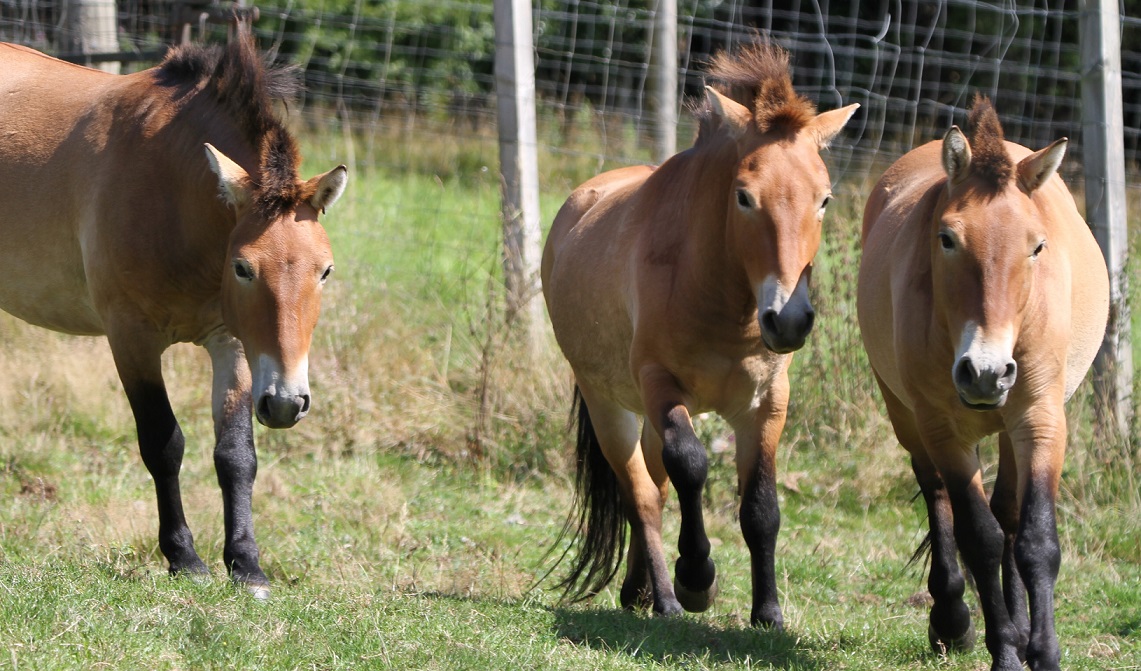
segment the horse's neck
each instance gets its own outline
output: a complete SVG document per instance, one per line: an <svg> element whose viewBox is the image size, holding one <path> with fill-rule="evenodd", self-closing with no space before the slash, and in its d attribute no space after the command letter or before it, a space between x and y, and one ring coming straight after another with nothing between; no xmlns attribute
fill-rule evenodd
<svg viewBox="0 0 1141 671"><path fill-rule="evenodd" d="M717 141L712 139L670 159L674 165L665 164L660 168L662 183L656 193L660 201L657 206L663 219L670 222L670 231L656 240L654 244L678 250L678 272L685 275L694 291L707 300L717 293L719 300L734 306L743 305L752 295L743 266L728 241L727 226L729 199L737 158L736 145L727 140Z"/></svg>

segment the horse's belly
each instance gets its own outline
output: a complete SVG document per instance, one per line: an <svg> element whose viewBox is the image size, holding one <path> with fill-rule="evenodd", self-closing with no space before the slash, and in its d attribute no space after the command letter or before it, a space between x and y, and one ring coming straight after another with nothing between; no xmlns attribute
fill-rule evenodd
<svg viewBox="0 0 1141 671"><path fill-rule="evenodd" d="M59 294L47 296L39 292L17 293L10 291L10 286L0 287L0 309L30 324L56 331L77 335L102 335L104 331L102 320L89 302L79 298L61 299Z"/></svg>
<svg viewBox="0 0 1141 671"><path fill-rule="evenodd" d="M17 225L0 217L0 231L4 239L0 242L0 273L5 278L0 284L0 309L31 324L71 334L94 335L103 333L103 324L92 303L81 253L72 235L51 233L59 227L47 222L36 226L23 221Z"/></svg>

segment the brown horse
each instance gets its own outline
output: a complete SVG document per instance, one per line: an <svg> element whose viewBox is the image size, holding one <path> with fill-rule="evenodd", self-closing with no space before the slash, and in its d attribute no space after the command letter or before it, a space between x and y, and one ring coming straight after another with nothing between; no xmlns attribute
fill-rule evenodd
<svg viewBox="0 0 1141 671"><path fill-rule="evenodd" d="M564 588L579 597L599 591L617 573L628 520L633 530L621 600L625 607L650 605L661 615L706 609L716 593L715 570L702 518L701 493L707 473L707 455L691 424L691 415L712 410L727 419L735 430L743 533L752 554L753 602L751 620L755 625L783 626L775 582L774 552L779 519L775 480L775 450L784 425L789 392L787 372L794 351L802 346L814 323L808 284L832 185L819 153L839 133L858 105L817 115L812 104L792 89L786 52L768 44L713 59L710 75L719 85L708 89L695 145L657 167L631 167L601 174L576 189L556 217L547 241L542 266L543 287L555 335L573 370L579 403L578 479L582 548ZM675 584L671 587L661 536L661 515L669 479L676 486L682 516Z"/></svg>
<svg viewBox="0 0 1141 671"><path fill-rule="evenodd" d="M269 427L290 427L309 411L308 351L319 308L322 286L332 269L333 253L317 215L338 198L347 183L344 165L304 182L297 177L299 154L295 142L273 112L273 99L296 87L289 71L265 69L245 27L229 48L180 47L172 50L157 68L121 77L68 64L20 46L0 44L0 263L0 308L30 323L69 334L106 335L135 419L142 458L154 479L159 511L159 545L173 573L209 573L197 554L184 516L178 485L185 442L168 400L160 365L160 354L176 341L203 345L212 357L216 471L223 494L225 527L224 561L232 576L259 596L269 595L252 528L251 497L256 465L250 412Z"/></svg>
<svg viewBox="0 0 1141 671"><path fill-rule="evenodd" d="M1035 670L1060 668L1053 616L1053 592L1060 560L1054 509L1066 444L1066 421L1063 406L1087 371L1102 340L1107 320L1109 292L1106 268L1099 249L1056 170L1065 152L1065 138L1035 152L1006 141L990 101L977 97L970 115L971 139L953 126L941 142L932 142L905 155L887 171L870 196L863 220L863 250L858 287L858 311L863 340L897 437L907 451L928 508L932 562L928 586L934 600L928 636L936 649L972 646L975 632L962 597L966 586L956 560L956 544L977 584L986 626L986 643L996 670L1021 669L1021 657ZM993 433L999 433L999 468L989 505L984 491L976 443Z"/></svg>

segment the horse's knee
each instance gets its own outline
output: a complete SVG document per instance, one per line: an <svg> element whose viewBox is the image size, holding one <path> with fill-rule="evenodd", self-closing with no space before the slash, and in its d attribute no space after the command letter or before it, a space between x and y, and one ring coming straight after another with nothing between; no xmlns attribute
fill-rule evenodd
<svg viewBox="0 0 1141 671"><path fill-rule="evenodd" d="M699 491L704 485L708 472L708 459L703 445L687 422L682 426L667 426L666 434L663 438L662 460L667 474L679 493Z"/></svg>

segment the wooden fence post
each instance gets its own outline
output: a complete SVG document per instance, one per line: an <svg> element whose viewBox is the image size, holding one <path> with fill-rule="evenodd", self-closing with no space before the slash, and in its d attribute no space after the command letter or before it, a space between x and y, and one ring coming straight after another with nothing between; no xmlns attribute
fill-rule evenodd
<svg viewBox="0 0 1141 671"><path fill-rule="evenodd" d="M504 268L508 313L526 336L532 352L537 352L542 340L543 306L539 297L539 270L541 258L534 67L531 0L494 0L495 68L502 201L501 205L504 239Z"/></svg>
<svg viewBox="0 0 1141 671"><path fill-rule="evenodd" d="M68 0L65 4L64 24L65 28L64 51L69 53L88 55L111 54L119 52L117 12L115 0ZM92 67L116 74L120 72L120 63L116 61L93 60L88 65Z"/></svg>
<svg viewBox="0 0 1141 671"><path fill-rule="evenodd" d="M1085 174L1086 215L1106 259L1110 280L1110 319L1103 344L1095 362L1095 383L1103 429L1110 429L1126 440L1131 436L1133 370L1126 265L1128 247L1126 210L1120 38L1121 25L1117 0L1079 0L1080 26L1083 158Z"/></svg>

